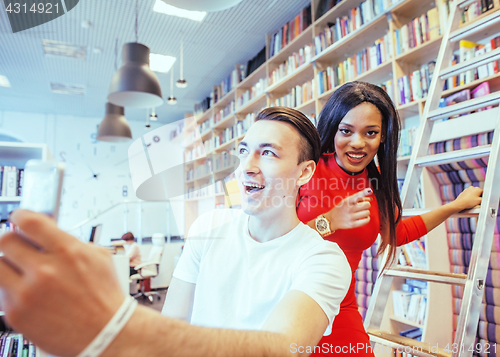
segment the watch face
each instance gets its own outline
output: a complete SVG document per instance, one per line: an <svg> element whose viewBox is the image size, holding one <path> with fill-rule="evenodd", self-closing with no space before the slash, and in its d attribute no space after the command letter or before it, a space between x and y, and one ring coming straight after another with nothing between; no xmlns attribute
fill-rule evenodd
<svg viewBox="0 0 500 357"><path fill-rule="evenodd" d="M317 229L321 232L325 232L328 228L328 224L324 218L319 218L316 224Z"/></svg>

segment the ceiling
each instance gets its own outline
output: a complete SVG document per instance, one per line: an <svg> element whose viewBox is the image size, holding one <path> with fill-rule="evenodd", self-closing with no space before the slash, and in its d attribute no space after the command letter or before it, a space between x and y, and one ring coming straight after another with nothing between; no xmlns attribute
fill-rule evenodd
<svg viewBox="0 0 500 357"><path fill-rule="evenodd" d="M80 0L76 7L64 15L43 25L13 34L2 1L0 7L0 75L6 75L11 84L10 88L0 87L0 110L91 117L103 117L109 84L115 70L115 42L119 43L117 64L121 65L121 48L124 43L135 41L135 0ZM245 63L259 52L265 45L265 35L277 30L285 23L297 15L301 9L309 4L311 0L244 0L236 6L225 11L208 13L203 21L199 22L158 13L152 10L155 0L139 0L138 34L139 42L149 46L152 52L177 57L174 67L175 81L179 78L180 37L184 38L184 76L189 86L184 89L174 88L174 95L179 100L176 106L164 104L156 110L160 122L169 123L183 118L185 112L192 112L194 104L199 102L210 93L214 85L219 84L234 68L236 63ZM42 39L58 41L87 46L86 60L43 55ZM51 93L51 81L72 85L82 85L86 87L84 95L70 95ZM129 120L144 121L147 115L145 109L126 108L126 116ZM170 95L170 74L158 73L164 99ZM92 25L86 29L81 24L87 20ZM101 53L95 53L93 49L101 49Z"/></svg>

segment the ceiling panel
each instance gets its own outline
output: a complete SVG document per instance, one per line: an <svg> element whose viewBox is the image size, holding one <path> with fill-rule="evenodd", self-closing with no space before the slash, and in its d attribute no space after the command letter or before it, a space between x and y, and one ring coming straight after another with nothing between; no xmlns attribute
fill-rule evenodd
<svg viewBox="0 0 500 357"><path fill-rule="evenodd" d="M0 110L21 111L51 114L98 117L103 115L109 84L115 70L115 64L121 65L121 48L125 42L135 42L135 0L81 0L75 8L66 14L48 23L12 35L3 1L0 5L0 75L7 75L12 88L0 88ZM208 14L202 22L198 22L153 12L154 0L140 0L139 4L138 31L139 42L149 46L152 52L178 57L174 65L175 82L179 77L179 62L180 38L184 38L184 76L189 86L184 89L174 88L174 94L178 100L176 107L165 104L157 109L159 120L166 123L183 118L185 112L192 112L193 106L209 94L213 86L221 82L233 70L235 63L245 63L259 52L265 45L265 35L276 30L299 13L302 8L308 5L311 0L245 0L233 8L224 11ZM82 60L44 56L41 39L46 39L87 46L87 58ZM65 84L82 84L86 86L86 95L73 96L50 93L50 82L59 82ZM129 120L146 120L146 110L128 108L125 113ZM164 98L170 96L170 74L158 74ZM90 22L91 26L87 30L81 26L84 21ZM115 53L115 42L118 41L118 57Z"/></svg>

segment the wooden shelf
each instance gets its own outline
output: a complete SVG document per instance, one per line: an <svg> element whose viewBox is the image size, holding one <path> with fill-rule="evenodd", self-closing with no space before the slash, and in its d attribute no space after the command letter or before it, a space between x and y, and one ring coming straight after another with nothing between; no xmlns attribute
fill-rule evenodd
<svg viewBox="0 0 500 357"><path fill-rule="evenodd" d="M411 157L410 155L404 155L406 156L401 156L397 157L397 162L403 162L401 163L409 162L409 161Z"/></svg>
<svg viewBox="0 0 500 357"><path fill-rule="evenodd" d="M391 75L392 71L392 61L387 61L381 64L375 68L371 69L352 79L352 81L365 81L373 83L378 82L383 82L388 79ZM322 101L326 101L338 88L345 83L337 86L325 92L318 96L318 100Z"/></svg>
<svg viewBox="0 0 500 357"><path fill-rule="evenodd" d="M486 81L490 81L499 82L500 84L500 72L490 76L486 77L482 79L475 80L469 83L462 85L449 89L446 90L442 92L442 97L446 97L452 94L460 91L464 89L470 89Z"/></svg>
<svg viewBox="0 0 500 357"><path fill-rule="evenodd" d="M300 66L294 71L284 77L279 81L270 86L266 90L266 92L274 95L279 96L278 94L287 94L291 89L297 85L301 85L308 81L312 80L314 77L313 66L311 62L304 64Z"/></svg>
<svg viewBox="0 0 500 357"><path fill-rule="evenodd" d="M245 114L252 113L257 110L259 110L262 106L266 106L266 104L262 105L263 102L267 99L267 95L266 92L265 92L250 101L240 108L236 109L236 114Z"/></svg>
<svg viewBox="0 0 500 357"><path fill-rule="evenodd" d="M351 56L362 48L368 47L374 43L374 41L382 37L388 31L388 24L385 13L376 17L375 19L334 43L312 59L313 62L319 62L331 64L332 63L337 63L346 58L346 56Z"/></svg>
<svg viewBox="0 0 500 357"><path fill-rule="evenodd" d="M212 129L211 128L205 131L206 132L201 133L200 138L202 141L206 141L212 133Z"/></svg>
<svg viewBox="0 0 500 357"><path fill-rule="evenodd" d="M347 15L351 8L358 6L360 3L352 0L344 0L339 2L322 16L313 23L316 28L316 34L323 30L327 26L328 22L335 22L337 18L344 16L342 15Z"/></svg>
<svg viewBox="0 0 500 357"><path fill-rule="evenodd" d="M197 117L196 122L198 124L202 123L207 120L212 116L212 109L214 108L210 107L212 108L207 109L201 116Z"/></svg>
<svg viewBox="0 0 500 357"><path fill-rule="evenodd" d="M237 88L239 93L242 89L245 90L250 88L255 84L261 79L267 77L267 64L266 62L263 64L253 72L239 84Z"/></svg>
<svg viewBox="0 0 500 357"><path fill-rule="evenodd" d="M217 147L215 147L213 151L214 153L218 153L226 150L230 148L232 144L237 140L235 139L234 138L222 144Z"/></svg>
<svg viewBox="0 0 500 357"><path fill-rule="evenodd" d="M391 11L393 15L394 13L400 21L403 22L402 25L410 21L414 18L423 14L436 5L433 5L434 0L403 0L393 6Z"/></svg>
<svg viewBox="0 0 500 357"><path fill-rule="evenodd" d="M235 113L231 113L220 121L214 124L213 129L214 130L221 130L234 126L235 122L234 124Z"/></svg>
<svg viewBox="0 0 500 357"><path fill-rule="evenodd" d="M215 102L213 106L214 114L216 113L214 112L224 109L231 101L235 101L235 95L236 87L235 87L228 93L223 97L216 103Z"/></svg>
<svg viewBox="0 0 500 357"><path fill-rule="evenodd" d="M396 57L396 61L412 63L414 65L418 66L436 59L438 53L442 38L440 35L437 39L430 41L424 43L418 46L413 48L406 52Z"/></svg>
<svg viewBox="0 0 500 357"><path fill-rule="evenodd" d="M313 26L310 26L306 29L285 47L272 57L268 60L269 64L275 67L284 62L285 62L288 57L294 52L298 53L300 49L313 42L312 37L312 30ZM271 72L273 68L268 70Z"/></svg>
<svg viewBox="0 0 500 357"><path fill-rule="evenodd" d="M222 169L214 171L214 175L217 176L219 176L224 173L230 174L230 173L234 172L237 167L238 166L234 166L230 165Z"/></svg>
<svg viewBox="0 0 500 357"><path fill-rule="evenodd" d="M307 113L315 112L315 109L316 99L313 98L313 99L307 101L300 105L294 108L297 110L307 115L309 114Z"/></svg>
<svg viewBox="0 0 500 357"><path fill-rule="evenodd" d="M410 326L412 326L418 328L424 328L424 326L419 324L416 322L411 321L405 318L399 317L395 315L391 315L390 318L393 322L394 321Z"/></svg>
<svg viewBox="0 0 500 357"><path fill-rule="evenodd" d="M194 181L203 181L208 179L212 177L213 176L213 172L208 173L210 174L206 174L204 175L199 177L195 177Z"/></svg>

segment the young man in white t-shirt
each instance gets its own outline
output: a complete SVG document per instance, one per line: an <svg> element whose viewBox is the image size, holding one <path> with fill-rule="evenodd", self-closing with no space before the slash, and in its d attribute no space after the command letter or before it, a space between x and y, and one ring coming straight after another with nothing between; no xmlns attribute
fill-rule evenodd
<svg viewBox="0 0 500 357"><path fill-rule="evenodd" d="M350 270L344 255L336 244L322 239L319 234L298 220L296 212L296 199L299 188L311 178L320 154L320 138L311 122L300 112L287 108L275 107L262 110L237 149L240 161L236 174L242 196L242 210L216 210L199 217L190 229L184 251L173 275L162 314L184 320L196 325L211 327L259 330L276 330L320 337L331 325L349 284ZM308 321L300 326L293 325L307 317Z"/></svg>
<svg viewBox="0 0 500 357"><path fill-rule="evenodd" d="M10 325L44 350L57 356L231 356L264 356L309 355L331 323L349 286L351 274L347 260L336 244L324 241L316 232L299 222L295 210L295 201L299 187L311 179L319 153L319 136L304 114L285 108L269 108L260 113L259 119L249 130L239 148L240 165L237 176L242 194L243 212L225 210L202 216L194 225L170 287L164 313L176 318L165 317L146 307L134 307L121 292L110 256L104 249L83 243L59 229L49 217L24 210L14 211L10 221L19 227L23 234L8 233L0 238L0 285L2 308Z"/></svg>

